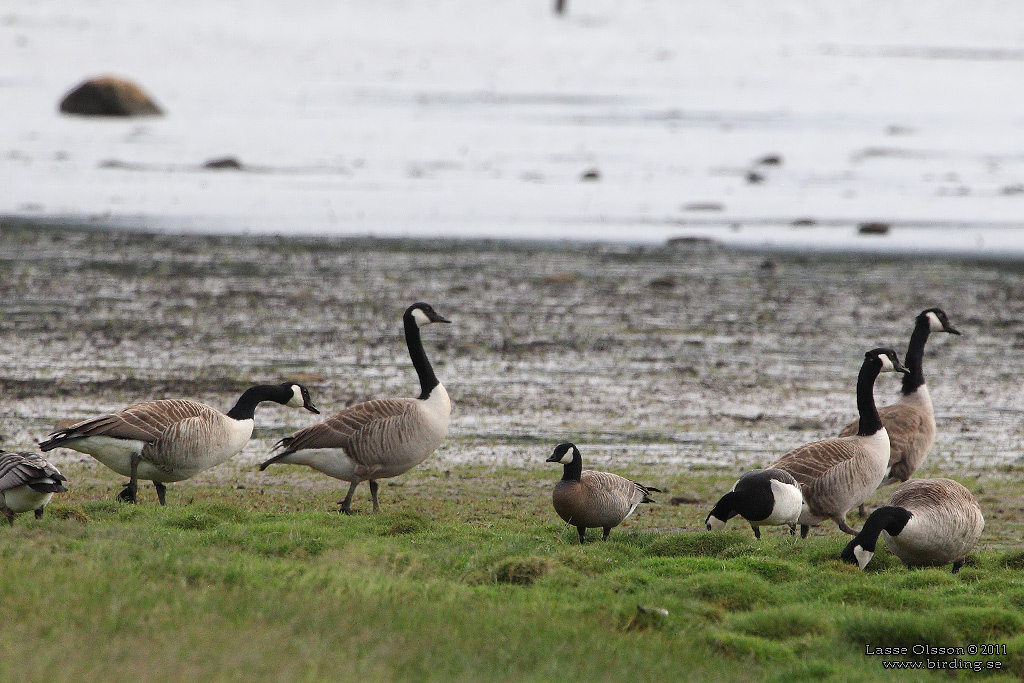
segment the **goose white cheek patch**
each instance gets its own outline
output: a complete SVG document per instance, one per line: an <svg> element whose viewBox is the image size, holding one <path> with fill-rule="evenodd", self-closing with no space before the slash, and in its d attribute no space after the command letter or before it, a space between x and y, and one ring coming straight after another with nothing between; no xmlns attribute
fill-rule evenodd
<svg viewBox="0 0 1024 683"><path fill-rule="evenodd" d="M431 320L421 309L417 308L413 310L412 315L413 318L418 325L423 325L431 323Z"/></svg>
<svg viewBox="0 0 1024 683"><path fill-rule="evenodd" d="M858 545L854 549L854 554L858 562L859 567L862 571L866 567L873 557L874 553L865 549Z"/></svg>
<svg viewBox="0 0 1024 683"><path fill-rule="evenodd" d="M292 385L292 390L293 394L292 397L287 404L289 407L302 408L304 405L304 401L302 396L301 389L298 385Z"/></svg>
<svg viewBox="0 0 1024 683"><path fill-rule="evenodd" d="M895 368L889 356L883 354L879 356L882 365L881 370L883 372L893 372Z"/></svg>
<svg viewBox="0 0 1024 683"><path fill-rule="evenodd" d="M723 530L727 525L726 521L721 520L716 517L712 515L708 517L706 523L708 530L712 530L717 531Z"/></svg>
<svg viewBox="0 0 1024 683"><path fill-rule="evenodd" d="M934 312L929 312L926 316L929 322L930 330L933 331L940 331L944 329L944 327L942 323Z"/></svg>

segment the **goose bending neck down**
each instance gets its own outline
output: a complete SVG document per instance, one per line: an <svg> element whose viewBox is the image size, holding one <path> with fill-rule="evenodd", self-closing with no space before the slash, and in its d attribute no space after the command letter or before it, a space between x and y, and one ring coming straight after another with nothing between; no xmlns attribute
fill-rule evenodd
<svg viewBox="0 0 1024 683"><path fill-rule="evenodd" d="M0 512L12 526L15 514L33 510L36 519L42 518L45 507L55 493L68 491L62 483L67 481L65 476L54 466L39 454L28 452L9 452L0 450Z"/></svg>
<svg viewBox="0 0 1024 683"><path fill-rule="evenodd" d="M706 518L705 524L708 531L723 529L731 517L740 516L749 522L756 538L760 539L760 526L788 525L791 534L795 534L795 526L800 516L806 509L799 483L790 473L780 469L756 469L741 476L730 491L718 501Z"/></svg>
<svg viewBox="0 0 1024 683"><path fill-rule="evenodd" d="M964 563L966 556L975 546L984 528L984 520L979 506L971 493L957 482L947 479L909 480L895 490L887 505L876 509L866 521L861 531L847 545L840 555L843 560L856 564L863 570L874 556L879 535L883 535L887 546L908 566L939 566L951 563L955 574Z"/></svg>
<svg viewBox="0 0 1024 683"><path fill-rule="evenodd" d="M226 414L199 402L183 399L163 399L131 405L120 411L85 420L50 434L39 445L44 453L60 446L89 454L111 469L130 478L118 499L133 503L137 500L138 479L151 480L156 488L160 504L165 505L166 483L184 480L227 460L241 451L252 435L256 407L262 402L269 401L318 413L305 387L296 383L253 386L246 390Z"/></svg>
<svg viewBox="0 0 1024 683"><path fill-rule="evenodd" d="M563 464L563 477L554 487L552 501L557 514L568 524L576 526L580 543L584 543L586 529L600 527L603 531L602 540L607 541L611 530L632 514L639 504L654 502L648 494L659 490L611 473L582 469L582 459L579 449L572 443L558 444L546 462Z"/></svg>
<svg viewBox="0 0 1024 683"><path fill-rule="evenodd" d="M361 481L368 480L374 512L379 511L378 495L379 479L398 476L422 462L440 446L447 433L451 408L449 396L437 378L424 350L419 327L429 324L451 322L435 312L429 304L419 302L410 306L403 315L404 334L410 357L420 383L420 395L416 398L390 398L373 400L350 406L327 419L304 428L283 439L274 447L281 450L261 464L260 471L275 463L306 465L327 475L350 483L346 497L340 503L342 513L351 514L351 503L356 487Z"/></svg>
<svg viewBox="0 0 1024 683"><path fill-rule="evenodd" d="M801 536L806 537L810 526L818 524L825 519L833 519L843 532L857 534L845 521L847 512L867 499L884 477L888 467L890 451L889 438L877 411L873 396L874 381L881 372L907 372L906 368L901 364L895 351L889 348L876 348L866 353L859 373L857 385L857 405L860 416L858 432L853 435L814 442L795 449L768 466L788 471L800 484L807 508L800 514Z"/></svg>

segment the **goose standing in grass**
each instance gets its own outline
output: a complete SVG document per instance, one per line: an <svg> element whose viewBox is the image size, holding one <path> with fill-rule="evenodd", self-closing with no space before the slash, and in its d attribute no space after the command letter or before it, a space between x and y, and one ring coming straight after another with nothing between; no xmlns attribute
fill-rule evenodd
<svg viewBox="0 0 1024 683"><path fill-rule="evenodd" d="M15 514L34 510L36 520L41 518L45 507L54 493L67 491L63 483L67 479L59 470L40 455L29 452L11 452L0 450L0 511L12 526Z"/></svg>
<svg viewBox="0 0 1024 683"><path fill-rule="evenodd" d="M867 352L859 373L857 388L857 403L860 416L858 433L854 435L822 440L798 447L768 466L788 471L800 484L807 508L800 516L798 522L801 526L801 537L806 537L810 527L826 519L834 520L841 530L852 535L858 533L846 524L845 518L848 511L866 500L880 484L887 472L890 454L889 437L878 415L873 396L873 385L879 373L895 371L905 373L909 372L900 362L895 351L888 348L877 348Z"/></svg>
<svg viewBox="0 0 1024 683"><path fill-rule="evenodd" d="M638 504L655 502L647 496L651 492L661 492L658 488L648 487L615 474L591 470L583 471L580 451L573 443L562 443L556 447L546 462L564 464L563 477L554 487L552 501L557 514L567 523L576 527L581 545L585 540L586 528L603 528L602 540L607 541L612 528L618 525L633 513Z"/></svg>
<svg viewBox="0 0 1024 683"><path fill-rule="evenodd" d="M447 434L451 405L446 389L438 380L425 353L420 334L420 325L451 322L435 312L429 304L419 302L410 306L403 315L404 332L409 353L420 382L421 392L417 398L392 398L372 400L351 406L322 421L299 430L274 446L282 450L261 464L260 471L275 463L306 465L327 475L351 483L346 496L341 503L341 513L352 514L351 503L358 482L368 480L374 512L379 512L378 479L399 476L423 461L439 447Z"/></svg>
<svg viewBox="0 0 1024 683"><path fill-rule="evenodd" d="M120 411L85 420L50 434L39 446L44 453L58 447L69 448L92 456L114 471L131 478L117 498L135 504L137 497L137 479L151 480L156 488L160 504L165 505L166 483L184 480L227 460L241 451L253 434L255 409L261 402L269 401L318 413L305 387L296 383L254 386L244 392L229 412L225 414L202 403L184 399L166 399L134 404Z"/></svg>
<svg viewBox="0 0 1024 683"><path fill-rule="evenodd" d="M900 398L896 403L877 409L889 435L891 447L890 470L882 485L907 481L921 465L934 442L936 431L933 408L923 372L923 359L925 345L931 332L943 332L955 335L962 334L951 325L945 312L939 308L930 308L922 311L916 318L915 325L904 360L909 371L903 378ZM849 436L857 433L860 421L853 421L841 431L840 436ZM860 517L865 516L863 503L860 507Z"/></svg>
<svg viewBox="0 0 1024 683"><path fill-rule="evenodd" d="M705 520L708 531L723 529L730 518L739 515L749 522L756 538L761 539L760 526L789 525L791 535L795 533L795 526L801 514L807 510L799 483L790 473L780 469L756 469L742 475L730 491L718 501Z"/></svg>
<svg viewBox="0 0 1024 683"><path fill-rule="evenodd" d="M888 504L873 511L858 535L848 543L840 555L844 561L858 564L862 571L873 557L879 535L884 534L885 543L894 554L908 566L940 566L952 563L952 571L956 574L964 563L966 555L975 547L984 528L984 519L977 501L967 489L953 480L940 478L911 480L899 486L890 498Z"/></svg>

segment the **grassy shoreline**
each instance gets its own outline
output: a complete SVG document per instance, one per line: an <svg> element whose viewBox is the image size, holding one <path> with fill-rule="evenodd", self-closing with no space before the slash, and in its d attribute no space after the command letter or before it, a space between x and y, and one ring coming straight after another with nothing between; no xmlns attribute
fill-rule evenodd
<svg viewBox="0 0 1024 683"><path fill-rule="evenodd" d="M373 396L408 395L416 383L401 341L398 314L411 300L426 299L455 323L424 342L456 405L449 440L424 466L381 487L381 515L372 516L363 490L350 518L335 513L343 486L296 466L257 473L255 466L272 443L309 419L286 409L260 409L253 443L229 463L168 489L168 508L159 508L147 483L135 508L112 502L121 479L87 457L64 451L53 456L72 484L39 523L25 515L0 533L0 602L9 608L0 637L0 674L12 680L332 679L353 674L371 680L551 680L585 676L597 680L875 680L890 676L866 645L1006 643L1003 679L1024 676L1022 549L1024 502L1020 373L1024 357L1024 273L1014 266L913 259L766 257L689 244L658 248L477 243L150 235L0 224L0 448L29 448L61 419L83 417L148 398L187 395L224 408L253 381L299 379L325 412ZM886 343L904 349L914 313L942 304L965 337L930 342L925 361L940 433L922 475L955 477L978 496L988 523L978 551L958 576L938 569L907 571L882 549L865 574L837 561L846 538L828 523L805 541L770 532L759 542L739 523L722 535L703 532L703 517L741 471L838 430L854 412L852 382L864 349ZM668 491L613 533L610 542L577 546L550 508L550 487L560 472L542 460L563 439L580 443L585 466L619 472ZM894 672L902 680L927 680L949 672ZM638 614L637 605L668 610L668 618ZM879 401L896 390L880 381Z"/></svg>

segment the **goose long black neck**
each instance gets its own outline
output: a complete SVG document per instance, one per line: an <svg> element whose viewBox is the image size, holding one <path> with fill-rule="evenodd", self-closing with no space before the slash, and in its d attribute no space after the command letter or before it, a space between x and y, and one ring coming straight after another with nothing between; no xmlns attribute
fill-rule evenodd
<svg viewBox="0 0 1024 683"><path fill-rule="evenodd" d="M410 356L421 385L421 393L418 398L425 401L439 382L426 355L421 339L419 328L410 310L403 317L406 340Z"/></svg>
<svg viewBox="0 0 1024 683"><path fill-rule="evenodd" d="M930 322L926 315L918 316L908 347L905 359L905 365L910 372L903 376L901 392L905 395L912 394L926 382L923 374L923 359L925 346L929 336L931 328Z"/></svg>
<svg viewBox="0 0 1024 683"><path fill-rule="evenodd" d="M861 530L850 543L852 547L857 545L870 552L875 552L878 538L883 530L893 536L898 535L903 529L912 516L911 512L904 508L897 506L884 506L877 509L869 516Z"/></svg>
<svg viewBox="0 0 1024 683"><path fill-rule="evenodd" d="M878 432L883 426L876 407L873 394L874 383L881 370L882 364L878 357L870 356L863 363L859 374L857 386L857 403L859 414L859 427L858 436L869 436Z"/></svg>
<svg viewBox="0 0 1024 683"><path fill-rule="evenodd" d="M227 415L227 416L236 420L254 419L255 410L259 403L266 401L273 401L284 404L290 400L292 395L289 389L281 385L258 385L248 389L241 395Z"/></svg>
<svg viewBox="0 0 1024 683"><path fill-rule="evenodd" d="M740 492L734 491L726 494L721 498L710 514L726 522L733 517L739 515L748 520L764 520L771 514L771 500L765 495L759 495L751 491Z"/></svg>
<svg viewBox="0 0 1024 683"><path fill-rule="evenodd" d="M564 464L562 479L568 481L580 481L582 472L582 458L577 448L572 449L572 459L568 462Z"/></svg>

